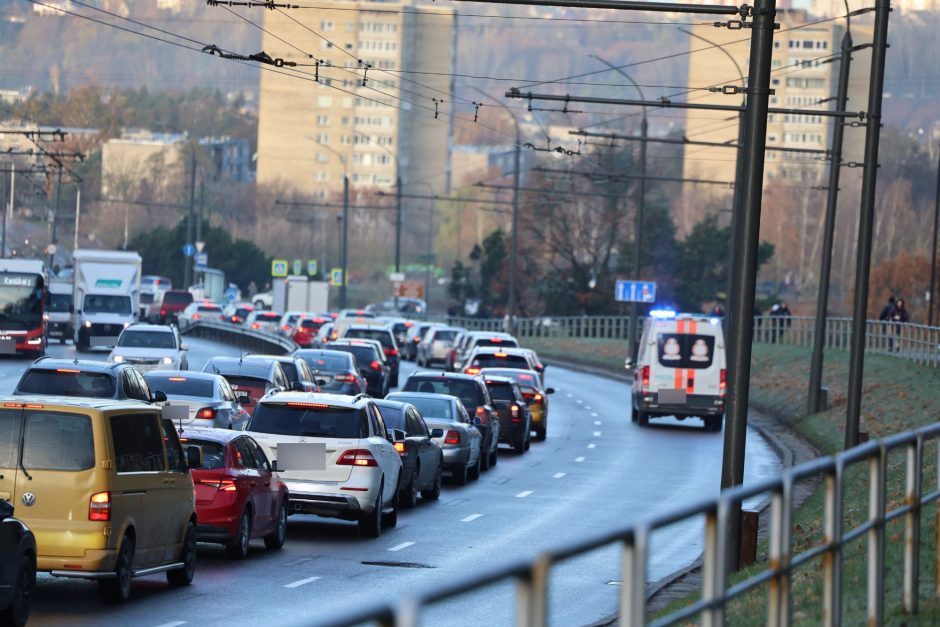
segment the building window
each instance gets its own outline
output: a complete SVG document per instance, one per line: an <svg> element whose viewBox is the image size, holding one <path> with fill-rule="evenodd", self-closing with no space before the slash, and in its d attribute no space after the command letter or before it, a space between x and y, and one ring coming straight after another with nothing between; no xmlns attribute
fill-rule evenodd
<svg viewBox="0 0 940 627"><path fill-rule="evenodd" d="M323 20L320 25L321 31L328 32L333 31L334 27L334 23L329 20Z"/></svg>
<svg viewBox="0 0 940 627"><path fill-rule="evenodd" d="M329 116L325 115L316 115L316 122L318 126L329 126Z"/></svg>
<svg viewBox="0 0 940 627"><path fill-rule="evenodd" d="M354 47L353 43L347 43L346 45L345 43L345 48L348 50L352 50Z"/></svg>
<svg viewBox="0 0 940 627"><path fill-rule="evenodd" d="M804 40L802 43L802 48L805 49L813 49L815 46L815 42L811 40Z"/></svg>
<svg viewBox="0 0 940 627"><path fill-rule="evenodd" d="M321 153L317 152L315 157L315 161L322 164L324 163L328 163L329 159L329 155L325 153Z"/></svg>
<svg viewBox="0 0 940 627"><path fill-rule="evenodd" d="M352 107L353 105L353 101L352 97L344 97L342 100L342 107L347 109Z"/></svg>
<svg viewBox="0 0 940 627"><path fill-rule="evenodd" d="M350 137L347 135L342 135L340 140L342 145L346 145L350 144Z"/></svg>
<svg viewBox="0 0 940 627"><path fill-rule="evenodd" d="M333 97L329 96L322 95L317 97L317 106L324 108L333 107Z"/></svg>
<svg viewBox="0 0 940 627"><path fill-rule="evenodd" d="M324 171L318 171L317 174L316 180L321 183L328 182L329 176L328 177L328 172Z"/></svg>
<svg viewBox="0 0 940 627"><path fill-rule="evenodd" d="M316 142L322 145L328 145L330 139L329 134L322 133L314 136Z"/></svg>

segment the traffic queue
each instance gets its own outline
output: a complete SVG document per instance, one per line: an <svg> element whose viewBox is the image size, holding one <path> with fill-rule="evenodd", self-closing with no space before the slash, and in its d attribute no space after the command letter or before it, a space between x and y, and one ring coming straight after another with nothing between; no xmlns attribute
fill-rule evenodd
<svg viewBox="0 0 940 627"><path fill-rule="evenodd" d="M550 388L544 387L545 368L535 353L509 334L471 331L443 324L373 316L361 310L331 313L297 312L280 313L269 331L304 340L293 354L213 357L198 371L188 369L187 348L175 324L134 323L124 327L107 361L41 357L26 368L12 395L0 400L0 501L8 502L1 515L34 537L34 551L28 541L10 549L16 558L1 570L0 591L10 587L9 599L0 594L0 615L10 624L25 624L37 570L58 577L95 580L105 599L120 603L130 597L133 578L164 573L169 586L187 586L195 576L198 543L222 544L232 560L247 559L253 539L275 552L286 543L290 515L306 515L355 522L360 536L374 538L398 523L399 510L439 499L445 480L458 486L475 480L498 463L500 445L520 456L548 435ZM263 310L220 308L194 300L174 315L189 328L204 316L235 324L262 325ZM419 369L400 381L400 360L416 359Z"/></svg>

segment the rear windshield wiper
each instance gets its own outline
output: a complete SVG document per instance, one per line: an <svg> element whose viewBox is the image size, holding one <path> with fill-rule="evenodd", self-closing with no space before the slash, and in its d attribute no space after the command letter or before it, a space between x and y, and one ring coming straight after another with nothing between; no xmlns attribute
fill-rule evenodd
<svg viewBox="0 0 940 627"><path fill-rule="evenodd" d="M23 458L25 454L25 421L21 424L20 447L18 458L18 465L19 467L30 482L32 478L25 466L23 462Z"/></svg>

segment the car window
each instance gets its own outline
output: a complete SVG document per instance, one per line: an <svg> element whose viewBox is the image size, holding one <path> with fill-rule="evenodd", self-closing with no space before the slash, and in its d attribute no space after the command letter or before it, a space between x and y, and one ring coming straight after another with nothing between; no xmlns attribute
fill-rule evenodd
<svg viewBox="0 0 940 627"><path fill-rule="evenodd" d="M459 421L460 422L468 424L470 423L469 415L464 406L462 405L458 405Z"/></svg>
<svg viewBox="0 0 940 627"><path fill-rule="evenodd" d="M235 402L235 395L231 387L226 379L222 378L222 379L218 381L220 393L220 398L225 401L231 402Z"/></svg>
<svg viewBox="0 0 940 627"><path fill-rule="evenodd" d="M275 373L274 380L277 385L283 389L290 389L290 382L284 373L283 368L275 367Z"/></svg>
<svg viewBox="0 0 940 627"><path fill-rule="evenodd" d="M150 402L152 397L149 386L144 378L142 373L139 370L133 369L130 371L136 380L141 394L140 400Z"/></svg>
<svg viewBox="0 0 940 627"><path fill-rule="evenodd" d="M18 451L20 436L20 410L0 409L0 468L10 468L15 467L18 459Z"/></svg>
<svg viewBox="0 0 940 627"><path fill-rule="evenodd" d="M46 308L48 312L63 313L69 313L72 302L72 294L50 294L50 299Z"/></svg>
<svg viewBox="0 0 940 627"><path fill-rule="evenodd" d="M121 473L153 472L165 470L165 460L161 433L154 413L110 416L110 423L114 447L116 472Z"/></svg>
<svg viewBox="0 0 940 627"><path fill-rule="evenodd" d="M271 466L266 454L264 452L262 448L250 437L245 437L244 439L255 458L257 468L267 471L271 471Z"/></svg>
<svg viewBox="0 0 940 627"><path fill-rule="evenodd" d="M515 401L516 399L512 386L508 384L498 383L488 383L488 389L493 400L511 401Z"/></svg>
<svg viewBox="0 0 940 627"><path fill-rule="evenodd" d="M357 338L378 340L384 348L391 348L395 344L390 331L383 329L360 329L350 328L343 336L347 338Z"/></svg>
<svg viewBox="0 0 940 627"><path fill-rule="evenodd" d="M532 368L526 357L519 355L511 355L506 353L498 352L496 353L486 353L473 356L472 361L472 365L480 368L500 367L505 368L516 368L528 370Z"/></svg>
<svg viewBox="0 0 940 627"><path fill-rule="evenodd" d="M69 368L50 370L37 368L28 371L17 388L15 392L26 394L49 394L90 398L113 398L115 394L115 383L113 378L109 373L89 372L83 372Z"/></svg>
<svg viewBox="0 0 940 627"><path fill-rule="evenodd" d="M406 430L405 421L402 410L396 407L383 406L379 408L385 425L389 428Z"/></svg>
<svg viewBox="0 0 940 627"><path fill-rule="evenodd" d="M164 302L167 304L188 304L193 302L193 294L187 291L168 291L164 293Z"/></svg>
<svg viewBox="0 0 940 627"><path fill-rule="evenodd" d="M419 436L428 436L427 426L422 416L413 410L410 410L409 413L411 416L414 423L415 435Z"/></svg>
<svg viewBox="0 0 940 627"><path fill-rule="evenodd" d="M136 378L130 369L125 369L121 376L124 393L127 398L141 400L142 398L142 393Z"/></svg>
<svg viewBox="0 0 940 627"><path fill-rule="evenodd" d="M236 457L237 461L242 467L249 468L258 468L258 463L252 450L244 437L240 437L234 440L234 444L236 451Z"/></svg>
<svg viewBox="0 0 940 627"><path fill-rule="evenodd" d="M118 341L117 347L128 348L167 349L177 349L176 341L173 332L166 331L126 330L121 335Z"/></svg>
<svg viewBox="0 0 940 627"><path fill-rule="evenodd" d="M197 379L184 376L172 376L147 374L144 378L151 389L161 391L170 396L185 396L203 398L212 398L214 382L210 379Z"/></svg>
<svg viewBox="0 0 940 627"><path fill-rule="evenodd" d="M381 420L381 414L375 407L370 405L367 410L369 414L372 428L372 434L378 437L384 437L385 432L384 425L384 421Z"/></svg>
<svg viewBox="0 0 940 627"><path fill-rule="evenodd" d="M198 468L205 470L216 470L225 468L226 458L226 449L224 444L212 441L194 439L186 438L184 442L186 447L194 446L200 448L202 452L202 463Z"/></svg>
<svg viewBox="0 0 940 627"><path fill-rule="evenodd" d="M367 430L366 423L362 421L358 411L353 408L335 407L317 403L289 403L285 404L263 403L256 408L248 426L249 431L282 435L314 437L357 438L368 437L364 434Z"/></svg>
<svg viewBox="0 0 940 627"><path fill-rule="evenodd" d="M301 380L308 381L313 381L314 377L312 372L308 364L304 361L300 360L298 365L298 369L301 373Z"/></svg>
<svg viewBox="0 0 940 627"><path fill-rule="evenodd" d="M445 394L458 397L466 406L475 407L486 403L481 395L478 381L445 377L418 377L412 376L407 379L403 391L415 391L425 393L432 393Z"/></svg>
<svg viewBox="0 0 940 627"><path fill-rule="evenodd" d="M187 465L186 458L181 445L177 431L171 420L161 418L160 422L164 442L166 450L167 466L170 471L179 472L187 472Z"/></svg>
<svg viewBox="0 0 940 627"><path fill-rule="evenodd" d="M395 400L406 401L416 407L423 416L430 418L437 418L450 421L457 418L454 413L453 404L451 401L445 399L424 397L416 395L405 397L396 397Z"/></svg>
<svg viewBox="0 0 940 627"><path fill-rule="evenodd" d="M296 365L292 361L287 363L282 363L280 364L287 378L289 384L296 382L300 380L298 372Z"/></svg>
<svg viewBox="0 0 940 627"><path fill-rule="evenodd" d="M95 454L91 420L87 415L51 412L26 411L24 426L22 464L28 470L49 470L72 471L86 470L95 466Z"/></svg>
<svg viewBox="0 0 940 627"><path fill-rule="evenodd" d="M713 360L715 337L710 335L667 333L660 333L657 337L657 343L659 363L664 367L691 369L704 369L710 367Z"/></svg>
<svg viewBox="0 0 940 627"><path fill-rule="evenodd" d="M129 296L111 295L85 295L83 303L83 311L86 313L93 313L132 314L131 299Z"/></svg>

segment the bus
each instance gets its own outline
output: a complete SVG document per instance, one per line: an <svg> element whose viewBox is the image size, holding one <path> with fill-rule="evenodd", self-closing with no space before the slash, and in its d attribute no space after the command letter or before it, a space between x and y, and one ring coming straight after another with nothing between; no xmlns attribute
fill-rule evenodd
<svg viewBox="0 0 940 627"><path fill-rule="evenodd" d="M45 295L46 288L44 263L40 260L24 259L0 259L0 355L23 353L41 354L45 352L46 342Z"/></svg>

